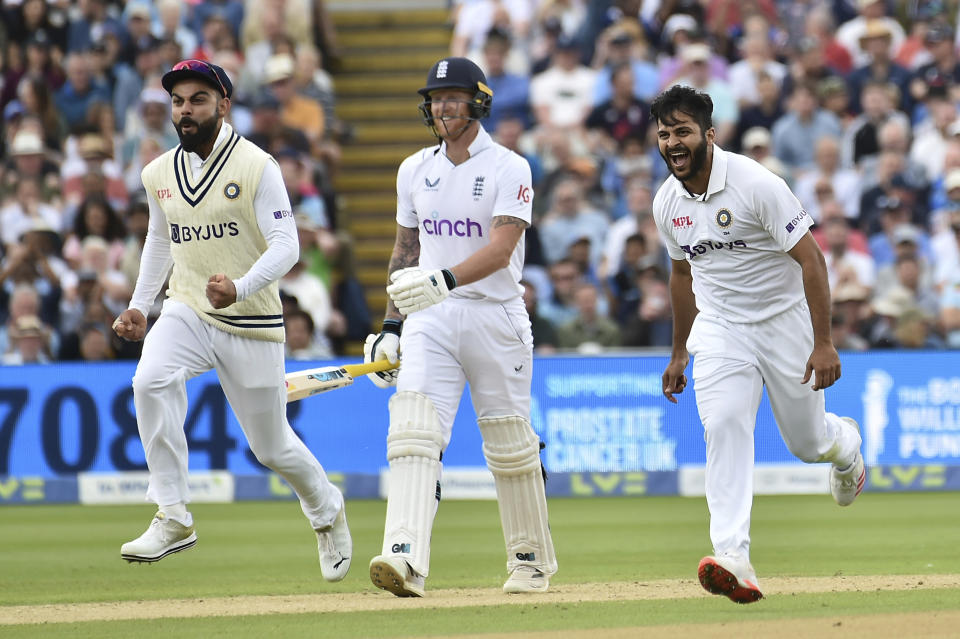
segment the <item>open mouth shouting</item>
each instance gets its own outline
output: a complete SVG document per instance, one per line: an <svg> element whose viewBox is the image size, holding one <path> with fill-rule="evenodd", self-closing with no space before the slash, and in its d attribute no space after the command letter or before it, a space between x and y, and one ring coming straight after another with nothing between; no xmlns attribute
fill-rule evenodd
<svg viewBox="0 0 960 639"><path fill-rule="evenodd" d="M691 163L691 153L685 148L672 150L667 152L668 161L671 169L675 172L681 173L686 171L689 167Z"/></svg>

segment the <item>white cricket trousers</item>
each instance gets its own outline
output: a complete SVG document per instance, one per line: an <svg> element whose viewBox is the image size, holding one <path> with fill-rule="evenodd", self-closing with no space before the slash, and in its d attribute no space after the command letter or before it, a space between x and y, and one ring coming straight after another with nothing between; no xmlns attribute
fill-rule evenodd
<svg viewBox="0 0 960 639"><path fill-rule="evenodd" d="M834 462L841 467L853 461L860 444L859 440L837 415L825 412L824 393L811 391L812 381L801 385L806 364L813 347L813 332L808 307L805 301L768 320L750 324L735 323L698 313L686 345L694 360L692 372L698 410L703 425L706 444L705 492L710 515L710 534L715 553L734 553L749 558L749 529L753 494L754 434L758 409L765 386L779 431L790 452L805 463Z"/></svg>
<svg viewBox="0 0 960 639"><path fill-rule="evenodd" d="M449 297L441 303L410 315L404 323L401 339L402 364L398 378L397 391L416 391L429 397L436 408L443 431L444 450L449 443L454 422L466 381L470 382L470 394L477 418L517 415L529 421L532 372L532 337L530 321L521 299L503 303Z"/></svg>
<svg viewBox="0 0 960 639"><path fill-rule="evenodd" d="M186 381L211 369L216 369L221 385L254 454L260 462L283 477L298 495L303 510L314 529L332 524L343 503L342 494L328 479L321 465L292 429L286 418L286 394L283 344L246 338L224 332L201 320L193 309L180 302L167 299L160 316L145 338L142 354L133 379L134 398L139 430L150 475L147 498L161 506L190 502L188 483L188 450L184 427L187 410Z"/></svg>

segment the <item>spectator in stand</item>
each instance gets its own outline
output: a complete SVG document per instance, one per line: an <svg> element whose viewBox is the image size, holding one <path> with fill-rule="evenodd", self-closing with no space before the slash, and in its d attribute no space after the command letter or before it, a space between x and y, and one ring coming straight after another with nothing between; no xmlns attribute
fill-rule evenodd
<svg viewBox="0 0 960 639"><path fill-rule="evenodd" d="M625 18L604 30L597 42L592 67L598 71L593 103L597 105L603 104L612 98L613 90L612 77L615 70L625 66L630 68L632 76L631 86L635 99L645 104L650 99L655 96L659 88L659 75L657 69L647 58L648 46L641 26L635 19Z"/></svg>
<svg viewBox="0 0 960 639"><path fill-rule="evenodd" d="M346 135L345 124L336 117L335 108L336 103L334 85L332 77L322 66L321 52L313 43L298 44L295 51L295 62L294 83L296 91L301 95L314 100L320 104L324 113L324 129L326 138L329 142L339 136Z"/></svg>
<svg viewBox="0 0 960 639"><path fill-rule="evenodd" d="M85 199L81 204L74 218L72 229L67 233L62 252L63 256L71 268L79 268L82 254L82 246L86 238L93 236L102 238L108 244L108 256L107 263L110 269L116 269L119 265L125 249L126 229L123 222L110 203L101 197L94 196Z"/></svg>
<svg viewBox="0 0 960 639"><path fill-rule="evenodd" d="M856 220L859 216L859 210L861 190L860 174L852 168L842 168L840 162L840 144L837 138L825 136L815 142L814 167L800 176L794 184L794 192L806 211L816 220L820 219L819 205L815 193L815 187L822 179L830 184L835 198L844 205L847 219Z"/></svg>
<svg viewBox="0 0 960 639"><path fill-rule="evenodd" d="M557 331L558 347L564 349L575 349L583 353L595 354L607 348L619 346L621 342L620 328L611 320L600 313L598 306L599 293L596 285L582 281L574 286L573 299L577 312L574 318L558 326Z"/></svg>
<svg viewBox="0 0 960 639"><path fill-rule="evenodd" d="M19 319L29 316L39 316L41 310L38 292L31 286L24 283L15 287L9 295L2 295L6 303L0 306L0 355L9 352L11 346L10 335ZM55 332L46 327L51 336L55 336ZM53 344L50 352L55 352Z"/></svg>
<svg viewBox="0 0 960 639"><path fill-rule="evenodd" d="M15 195L20 183L24 181L32 181L38 183L40 191L39 198L41 202L55 203L59 197L59 169L48 157L40 135L27 127L17 132L8 151L9 159L3 168L2 197L5 203Z"/></svg>
<svg viewBox="0 0 960 639"><path fill-rule="evenodd" d="M876 136L879 149L877 154L862 157L857 164L862 177L862 186L865 191L879 183L878 167L880 155L889 154L899 161L894 168L895 173L903 176L904 180L916 190L922 192L926 191L928 184L925 167L908 157L910 140L910 126L900 114L896 114L880 124ZM956 157L960 162L960 153ZM960 151L960 146L956 146L957 151Z"/></svg>
<svg viewBox="0 0 960 639"><path fill-rule="evenodd" d="M550 195L550 209L538 225L540 236L547 261L552 263L566 256L569 247L577 240L583 237L590 238L592 247L591 264L598 265L604 241L610 222L604 214L590 208L584 200L582 187L579 180L567 177L557 182Z"/></svg>
<svg viewBox="0 0 960 639"><path fill-rule="evenodd" d="M578 45L572 37L563 34L558 37L550 68L531 79L530 97L536 123L542 127L576 131L580 129L593 106L593 98L596 81L596 72L580 63Z"/></svg>
<svg viewBox="0 0 960 639"><path fill-rule="evenodd" d="M782 85L784 79L788 71L787 67L774 58L773 44L771 40L771 26L763 16L754 14L744 20L745 33L740 42L741 59L729 67L729 82L736 100L741 109L757 105L762 101L758 86L758 80L761 73L775 81L778 86Z"/></svg>
<svg viewBox="0 0 960 639"><path fill-rule="evenodd" d="M783 79L782 85L784 95L790 95L798 84L804 83L816 85L829 78L841 78L835 68L831 66L826 57L823 46L824 42L821 38L813 36L807 36L798 41L795 53L790 59L786 75Z"/></svg>
<svg viewBox="0 0 960 639"><path fill-rule="evenodd" d="M822 226L826 245L824 252L831 292L839 286L855 283L872 289L875 284L876 276L876 266L872 257L868 254L852 250L849 239L849 227L847 221L841 218L832 217L825 220Z"/></svg>
<svg viewBox="0 0 960 639"><path fill-rule="evenodd" d="M661 265L668 263L665 248L660 240L652 215L652 190L649 182L643 175L628 179L626 186L626 198L628 214L615 221L608 230L603 251L601 266L598 272L601 278L605 279L617 273L624 265L623 256L628 238L636 234L644 238L644 248L643 255L654 255Z"/></svg>
<svg viewBox="0 0 960 639"><path fill-rule="evenodd" d="M194 33L199 33L204 29L211 18L223 21L224 25L235 39L239 40L241 28L244 21L244 3L240 0L206 0L192 5L192 17L190 23ZM261 18L269 12L264 10L261 14Z"/></svg>
<svg viewBox="0 0 960 639"><path fill-rule="evenodd" d="M627 317L622 324L622 340L624 346L647 347L670 347L672 340L672 315L667 276L658 262L648 257L642 261L638 268L637 283L639 294L639 302L634 313Z"/></svg>
<svg viewBox="0 0 960 639"><path fill-rule="evenodd" d="M190 52L195 50L198 45L198 40L196 35L190 28L185 25L184 16L184 3L180 0L157 0L156 4L158 20L154 28L154 34L160 42L169 40L176 42L181 51Z"/></svg>
<svg viewBox="0 0 960 639"><path fill-rule="evenodd" d="M937 288L942 291L953 284L960 269L960 210L954 210L949 213L946 225L931 238L932 253L936 256L934 281Z"/></svg>
<svg viewBox="0 0 960 639"><path fill-rule="evenodd" d="M3 365L10 366L29 364L46 364L52 360L49 344L49 332L37 316L25 316L17 319L9 331L10 351L4 353L1 360Z"/></svg>
<svg viewBox="0 0 960 639"><path fill-rule="evenodd" d="M841 124L842 130L847 131L854 117L850 109L850 95L846 84L840 76L833 76L822 80L817 85L817 92L821 106L827 111L835 116Z"/></svg>
<svg viewBox="0 0 960 639"><path fill-rule="evenodd" d="M736 124L739 118L739 108L735 97L727 81L712 74L710 65L711 51L707 44L700 42L694 42L684 46L680 52L680 57L683 62L679 77L673 81L673 84L687 85L710 95L713 102L713 122L716 133L715 140L719 146L724 147L731 141L736 130Z"/></svg>
<svg viewBox="0 0 960 639"><path fill-rule="evenodd" d="M909 158L925 167L927 178L932 180L943 173L944 161L947 146L955 131L951 128L958 118L957 107L950 97L948 84L937 83L929 86L924 103L928 117L916 126L909 154Z"/></svg>
<svg viewBox="0 0 960 639"><path fill-rule="evenodd" d="M91 322L81 325L79 332L79 353L81 361L105 361L114 359L115 355L111 347L110 340L107 334L108 328L102 323Z"/></svg>
<svg viewBox="0 0 960 639"><path fill-rule="evenodd" d="M592 146L607 156L615 154L619 144L629 137L643 140L647 136L649 124L649 105L636 97L633 88L634 74L629 65L624 64L613 70L609 79L613 89L610 99L596 106L589 114L585 123L586 127L596 139Z"/></svg>
<svg viewBox="0 0 960 639"><path fill-rule="evenodd" d="M63 142L68 133L66 123L58 112L54 97L49 86L39 77L27 76L19 83L17 93L21 112L20 116L25 123L32 116L39 125L38 134L42 137L43 146L54 151L61 151L63 147Z"/></svg>
<svg viewBox="0 0 960 639"><path fill-rule="evenodd" d="M906 227L912 231L902 231L903 239L898 238L897 255L894 262L879 269L877 283L873 293L875 298L882 298L896 287L903 287L910 291L917 307L928 317L933 318L939 314L939 302L937 293L932 284L932 271L925 259L920 256L917 246L919 232L911 227Z"/></svg>
<svg viewBox="0 0 960 639"><path fill-rule="evenodd" d="M169 96L160 88L144 88L139 97L136 110L128 114L124 132L120 161L125 168L129 168L139 154L140 146L145 139L153 139L158 141L163 151L175 148L179 142L175 129L169 117ZM131 191L140 189L128 189Z"/></svg>
<svg viewBox="0 0 960 639"><path fill-rule="evenodd" d="M944 173L934 179L929 190L929 209L931 213L927 225L931 232L936 233L949 225L949 212L960 208L960 171L956 171L960 168L960 140L951 140L948 145L944 160Z"/></svg>
<svg viewBox="0 0 960 639"><path fill-rule="evenodd" d="M133 60L131 64L121 63L117 65L117 79L113 97L113 103L117 124L117 130L127 132L126 122L130 114L139 108L145 89L152 86L154 91L162 91L157 80L163 71L159 54L159 41L149 34L138 43L133 52Z"/></svg>
<svg viewBox="0 0 960 639"><path fill-rule="evenodd" d="M66 79L63 69L54 60L52 49L53 45L45 29L25 32L31 34L25 45L25 78L33 78L42 82L50 90L57 90L62 86ZM29 0L32 5L45 5L44 0ZM62 48L56 52L58 57Z"/></svg>
<svg viewBox="0 0 960 639"><path fill-rule="evenodd" d="M852 98L851 107L856 114L861 110L860 97L862 87L869 82L893 84L898 90L898 99L894 104L897 109L908 113L912 112L912 100L909 92L910 72L892 61L891 32L889 26L883 21L875 20L867 23L864 31L860 37L861 48L869 55L869 62L859 66L846 77Z"/></svg>
<svg viewBox="0 0 960 639"><path fill-rule="evenodd" d="M487 79L487 83L496 97L489 116L484 120L483 125L488 131L494 131L505 116L520 119L526 128L531 124L530 107L530 80L528 76L507 71L505 66L511 49L511 41L509 33L499 29L490 29L483 47L483 64L481 65Z"/></svg>
<svg viewBox="0 0 960 639"><path fill-rule="evenodd" d="M921 103L926 99L928 88L945 81L954 86L960 85L960 62L957 55L953 29L949 24L938 20L928 25L923 40L925 47L931 57L931 61L917 68L911 79L910 86L910 95L914 102Z"/></svg>
<svg viewBox="0 0 960 639"><path fill-rule="evenodd" d="M313 360L328 359L333 355L328 346L316 343L314 339L315 331L315 326L311 315L301 308L295 308L284 313L284 324L286 332L285 358L295 360Z"/></svg>
<svg viewBox="0 0 960 639"><path fill-rule="evenodd" d="M68 155L61 167L61 176L63 183L63 196L68 208L68 216L75 215L76 210L87 197L98 195L105 197L115 209L124 209L129 201L121 165L112 158L112 148L100 133L86 133L75 139L68 140L68 147L73 148L73 153Z"/></svg>
<svg viewBox="0 0 960 639"><path fill-rule="evenodd" d="M831 332L835 347L839 350L847 350L861 352L868 350L870 346L864 335L864 321L870 314L869 301L870 290L866 287L853 283L838 288L832 295L833 307L831 321Z"/></svg>
<svg viewBox="0 0 960 639"><path fill-rule="evenodd" d="M123 17L126 27L123 40L123 44L116 62L131 66L135 65L135 58L140 50L148 46L153 46L156 41L155 36L151 33L153 18L153 2L146 0L128 0L123 11Z"/></svg>
<svg viewBox="0 0 960 639"><path fill-rule="evenodd" d="M756 128L761 128L769 132L777 120L781 118L784 114L781 98L780 84L765 71L761 70L756 74L756 88L759 99L756 103L741 109L734 137L731 141L734 151L743 151L742 141L747 131Z"/></svg>
<svg viewBox="0 0 960 639"><path fill-rule="evenodd" d="M257 93L252 103L252 127L248 139L264 150L275 155L283 148L291 148L309 157L311 151L310 142L302 131L284 124L280 117L280 104L271 91L267 90Z"/></svg>
<svg viewBox="0 0 960 639"><path fill-rule="evenodd" d="M9 38L22 45L30 46L31 41L39 36L42 40L50 46L55 46L62 52L66 50L67 40L67 26L63 8L43 0L25 0L5 3L6 17L6 31Z"/></svg>
<svg viewBox="0 0 960 639"><path fill-rule="evenodd" d="M77 272L94 272L97 277L97 283L102 293L101 299L108 309L109 317L114 318L118 316L127 308L127 304L131 298L134 287L118 269L110 264L110 245L101 237L94 235L89 235L81 241L81 252ZM69 290L64 292L69 295Z"/></svg>
<svg viewBox="0 0 960 639"><path fill-rule="evenodd" d="M540 315L557 327L571 320L578 314L574 301L574 291L577 284L583 281L581 274L575 262L566 258L563 258L549 265L550 293L539 306Z"/></svg>
<svg viewBox="0 0 960 639"><path fill-rule="evenodd" d="M55 271L52 265L53 260L49 258L36 243L29 241L8 248L5 258L0 266L0 308L9 308L9 298L18 287L27 286L36 291L40 301L38 314L45 323L55 327L59 322L59 303L62 293L60 282L61 274Z"/></svg>
<svg viewBox="0 0 960 639"><path fill-rule="evenodd" d="M472 0L467 2L456 2L453 18L453 35L450 46L451 56L477 58L480 51L490 30L496 29L515 34L518 39L525 40L527 36L533 16L531 3L514 0Z"/></svg>
<svg viewBox="0 0 960 639"><path fill-rule="evenodd" d="M793 182L791 171L772 153L772 136L766 128L758 126L749 129L744 133L740 142L741 152L746 156L754 160L789 183Z"/></svg>
<svg viewBox="0 0 960 639"><path fill-rule="evenodd" d="M78 3L79 17L72 18L69 23L67 43L67 52L73 54L88 51L94 43L100 40L106 32L122 33L124 29L120 22L109 14L107 0L87 0Z"/></svg>
<svg viewBox="0 0 960 639"><path fill-rule="evenodd" d="M657 57L657 65L659 72L659 85L661 89L665 88L677 83L679 78L684 72L685 63L681 54L684 48L690 44L699 43L703 38L697 22L691 15L680 12L672 15L666 21L662 30L663 53ZM707 64L710 77L725 80L728 76L728 68L726 60L723 56L710 52Z"/></svg>
<svg viewBox="0 0 960 639"><path fill-rule="evenodd" d="M788 113L778 120L772 130L774 155L792 171L796 172L810 169L814 161L814 143L822 137L828 136L839 138L842 132L839 122L834 115L819 107L815 86L807 83L796 84L788 100Z"/></svg>
<svg viewBox="0 0 960 639"><path fill-rule="evenodd" d="M906 247L908 253L914 254L918 252L925 258L932 255L929 236L911 223L911 212L904 202L895 197L884 197L879 202L880 212L879 224L880 230L870 236L869 241L870 252L879 268L891 265Z"/></svg>
<svg viewBox="0 0 960 639"><path fill-rule="evenodd" d="M59 232L63 226L62 216L58 210L43 200L40 182L35 178L23 178L17 185L15 195L12 201L0 210L0 239L8 249L19 242L23 234L37 227L46 228Z"/></svg>
<svg viewBox="0 0 960 639"><path fill-rule="evenodd" d="M305 215L318 228L330 229L330 223L326 213L324 203L311 180L304 162L305 158L300 153L294 149L288 147L281 150L274 156L278 163L291 204L294 213Z"/></svg>
<svg viewBox="0 0 960 639"><path fill-rule="evenodd" d="M124 239L124 249L118 268L125 276L128 282L135 285L139 272L140 262L149 224L149 209L144 193L131 203L126 213L125 224L126 235Z"/></svg>
<svg viewBox="0 0 960 639"><path fill-rule="evenodd" d="M540 355L551 354L556 352L558 342L555 326L547 319L540 315L538 307L538 295L536 287L530 282L522 279L520 283L524 288L522 296L531 324L534 353Z"/></svg>
<svg viewBox="0 0 960 639"><path fill-rule="evenodd" d="M288 54L272 55L266 62L264 79L280 104L280 115L282 123L287 126L302 131L309 141L314 155L319 154L319 147L324 135L325 119L322 108L314 101L297 94L294 84L295 62L293 57Z"/></svg>
<svg viewBox="0 0 960 639"><path fill-rule="evenodd" d="M906 37L903 27L893 18L886 15L886 0L857 0L856 4L859 15L841 25L837 30L836 38L852 55L855 68L870 63L869 53L861 45L861 38L868 30L868 25L877 21L885 25L890 33L890 57L893 57L902 45Z"/></svg>
<svg viewBox="0 0 960 639"><path fill-rule="evenodd" d="M89 58L87 53L74 52L68 55L65 61L67 80L56 94L56 104L67 125L73 129L85 123L88 110L94 102L110 102L111 98L110 92L106 87L94 83L91 76L91 67ZM95 3L99 0L90 0Z"/></svg>

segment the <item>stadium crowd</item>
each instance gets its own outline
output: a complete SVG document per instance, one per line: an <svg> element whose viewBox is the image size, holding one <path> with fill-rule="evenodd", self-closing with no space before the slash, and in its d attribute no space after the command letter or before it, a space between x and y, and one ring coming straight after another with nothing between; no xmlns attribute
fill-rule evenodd
<svg viewBox="0 0 960 639"><path fill-rule="evenodd" d="M817 225L814 232L827 260L834 303L834 339L839 349L906 348L960 348L960 70L956 2L861 0L457 0L451 3L452 54L470 57L482 67L495 94L492 113L483 123L499 142L528 158L536 189L534 226L527 230L524 290L538 352L670 345L669 261L651 217L651 199L666 175L647 105L658 92L678 82L711 94L718 145L750 156L787 181ZM353 275L351 239L338 221L333 179L349 124L337 120L331 68L335 57L335 19L320 0L3 0L0 72L3 164L0 175L0 352L3 364L139 357L140 344L120 341L108 327L130 299L147 226L147 206L139 175L142 166L178 143L160 76L181 58L209 60L228 70L236 89L229 120L239 132L273 154L280 165L300 231L302 260L282 281L289 358L329 358L371 329L362 288Z"/></svg>

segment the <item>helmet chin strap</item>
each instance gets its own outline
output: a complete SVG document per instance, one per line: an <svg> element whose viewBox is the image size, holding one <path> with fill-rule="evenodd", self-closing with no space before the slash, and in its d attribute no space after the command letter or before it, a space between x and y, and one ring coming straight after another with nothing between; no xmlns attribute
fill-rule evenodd
<svg viewBox="0 0 960 639"><path fill-rule="evenodd" d="M439 119L448 138L454 139L458 139L462 133L474 123L477 120L473 118L467 118L467 122L452 133L447 126L446 121L440 118L434 118L434 131L437 138L442 140L442 138L437 131L438 126L436 123Z"/></svg>

